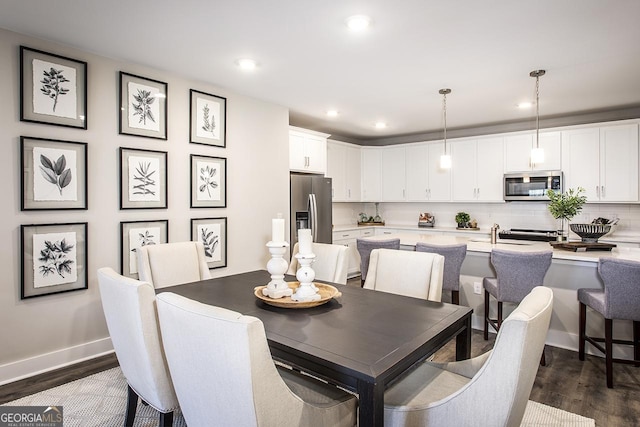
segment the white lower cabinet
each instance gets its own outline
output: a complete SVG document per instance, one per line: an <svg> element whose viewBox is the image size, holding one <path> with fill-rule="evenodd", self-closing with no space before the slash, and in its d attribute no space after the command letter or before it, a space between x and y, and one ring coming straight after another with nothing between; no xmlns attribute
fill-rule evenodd
<svg viewBox="0 0 640 427"><path fill-rule="evenodd" d="M349 279L360 275L360 256L357 247L357 238L372 236L374 233L372 228L364 228L363 229L339 231L333 231L333 244L340 244L348 247L348 252L347 250L349 261L348 272L347 274Z"/></svg>

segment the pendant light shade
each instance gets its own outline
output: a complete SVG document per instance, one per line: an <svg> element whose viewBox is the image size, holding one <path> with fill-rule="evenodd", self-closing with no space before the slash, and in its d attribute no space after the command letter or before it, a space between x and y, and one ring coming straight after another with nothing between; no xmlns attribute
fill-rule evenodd
<svg viewBox="0 0 640 427"><path fill-rule="evenodd" d="M447 127L446 102L446 98L447 94L451 93L451 89L443 89L439 90L439 94L443 95L443 109L444 131L444 154L440 158L440 167L443 169L450 169L452 166L452 160L450 155L447 150Z"/></svg>
<svg viewBox="0 0 640 427"><path fill-rule="evenodd" d="M536 78L536 87L535 85L536 93L536 143L535 147L531 151L531 164L540 164L544 163L544 151L539 145L539 77L545 75L546 71L544 70L535 70L530 73L530 76Z"/></svg>

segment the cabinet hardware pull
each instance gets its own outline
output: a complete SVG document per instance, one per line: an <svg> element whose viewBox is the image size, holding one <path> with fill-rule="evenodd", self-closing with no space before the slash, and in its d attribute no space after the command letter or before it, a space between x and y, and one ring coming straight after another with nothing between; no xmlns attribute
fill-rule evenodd
<svg viewBox="0 0 640 427"><path fill-rule="evenodd" d="M596 193L598 198L600 198L600 187L598 186L596 186Z"/></svg>
<svg viewBox="0 0 640 427"><path fill-rule="evenodd" d="M603 186L601 186L601 192L602 198L606 198L605 189L605 187Z"/></svg>

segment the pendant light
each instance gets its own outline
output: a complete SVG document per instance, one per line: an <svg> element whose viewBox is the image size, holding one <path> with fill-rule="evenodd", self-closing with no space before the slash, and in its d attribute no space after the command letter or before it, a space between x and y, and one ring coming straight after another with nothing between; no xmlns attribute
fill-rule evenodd
<svg viewBox="0 0 640 427"><path fill-rule="evenodd" d="M536 146L531 151L531 164L539 164L544 163L544 151L539 145L539 77L545 75L546 71L544 70L535 70L530 72L530 76L536 78L536 87L535 85L536 93Z"/></svg>
<svg viewBox="0 0 640 427"><path fill-rule="evenodd" d="M451 89L443 89L439 90L439 94L443 95L443 108L444 130L444 154L440 158L440 167L443 169L450 169L452 165L451 155L447 153L447 124L446 117L447 119L446 110L446 98L447 94L451 93Z"/></svg>

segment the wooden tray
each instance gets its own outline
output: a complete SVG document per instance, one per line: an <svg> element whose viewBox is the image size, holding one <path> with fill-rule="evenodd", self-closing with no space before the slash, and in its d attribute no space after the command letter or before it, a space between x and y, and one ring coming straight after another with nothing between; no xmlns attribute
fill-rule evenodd
<svg viewBox="0 0 640 427"><path fill-rule="evenodd" d="M357 225L360 226L384 226L385 224L385 222L358 222Z"/></svg>
<svg viewBox="0 0 640 427"><path fill-rule="evenodd" d="M477 227L476 228L466 227L456 227L456 230L465 230L474 231L478 231L481 229Z"/></svg>
<svg viewBox="0 0 640 427"><path fill-rule="evenodd" d="M581 251L610 251L616 246L615 244L601 243L597 242L593 243L585 242L549 242L552 247L562 249L568 250L576 252Z"/></svg>
<svg viewBox="0 0 640 427"><path fill-rule="evenodd" d="M278 298L276 299L263 295L261 290L267 287L265 286L259 286L254 288L254 293L257 298L269 305L282 308L308 308L318 306L326 303L333 298L341 297L342 293L332 286L327 284L314 282L314 285L318 288L318 292L321 296L320 300L303 302L294 301L289 297ZM299 286L299 282L286 282L294 292Z"/></svg>

